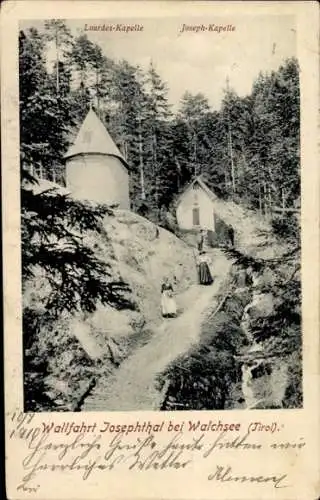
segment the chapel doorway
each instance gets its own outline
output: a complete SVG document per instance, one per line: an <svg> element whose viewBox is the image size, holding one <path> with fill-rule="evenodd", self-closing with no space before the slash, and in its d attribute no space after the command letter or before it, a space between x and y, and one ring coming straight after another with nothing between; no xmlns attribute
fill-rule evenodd
<svg viewBox="0 0 320 500"><path fill-rule="evenodd" d="M198 207L194 207L196 208L193 208L193 226L199 226L200 224L200 212Z"/></svg>

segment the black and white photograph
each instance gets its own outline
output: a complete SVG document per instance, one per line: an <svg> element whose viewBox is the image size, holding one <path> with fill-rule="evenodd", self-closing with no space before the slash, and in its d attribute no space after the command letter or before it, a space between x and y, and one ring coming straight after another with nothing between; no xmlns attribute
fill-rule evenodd
<svg viewBox="0 0 320 500"><path fill-rule="evenodd" d="M20 20L19 25L19 104L21 208L21 264L24 412L74 412L298 409L303 407L302 370L300 123L300 73L294 15L235 17L230 16L196 17L138 18Z"/></svg>

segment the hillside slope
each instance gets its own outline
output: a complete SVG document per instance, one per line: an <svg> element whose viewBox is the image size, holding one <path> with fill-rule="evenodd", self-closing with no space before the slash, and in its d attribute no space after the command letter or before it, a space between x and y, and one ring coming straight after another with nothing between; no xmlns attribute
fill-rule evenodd
<svg viewBox="0 0 320 500"><path fill-rule="evenodd" d="M131 288L130 299L135 305L135 309L117 310L99 304L94 313L63 313L52 325L43 320L32 335L33 339L26 349L25 354L33 367L25 374L25 384L28 388L27 411L106 410L158 409L161 405L161 393L156 386L160 373L165 374L169 364L180 370L181 358L189 363L190 351L203 341L203 331L207 329L214 340L217 335L217 326L206 318L216 303L230 274L233 258L228 249L229 259L218 249L212 250L214 285L208 288L197 286L194 249L173 234L157 226L145 218L128 211L114 210L112 215L105 216L100 232L90 231L82 235L83 241L101 261L110 263L112 270L111 281L124 281ZM220 201L219 214L237 230L236 251L264 260L275 256L279 260L290 248L273 236L267 221L231 202ZM280 282L286 283L293 273L292 264L284 262L276 265L271 264L254 276L253 287L246 291L254 297L245 306L256 310L254 292L261 299L272 298L272 306L257 313L253 320L271 321L276 311L288 298L278 297ZM42 313L50 291L49 281L38 269L33 279L24 284L24 310ZM174 284L179 312L177 319L163 320L160 309L161 283L167 275ZM274 354L269 344L283 335L281 324L274 330L273 323L269 330L275 334L260 345L266 357ZM230 313L221 333L225 340L227 329L246 330L240 318ZM240 333L239 344L235 350L229 346L225 353L228 359L239 352L242 342ZM245 349L251 361L255 361L255 355L252 351L253 338L248 338L249 344ZM237 366L233 361L234 383L238 383ZM175 404L190 406L190 402L175 401ZM300 364L294 360L293 368L296 372ZM205 355L198 346L201 352L201 364L205 362ZM237 275L237 266L233 266L232 277ZM219 361L221 353L217 353L214 365ZM258 393L262 394L260 380ZM198 405L198 396L193 398ZM194 380L189 381L193 388Z"/></svg>
<svg viewBox="0 0 320 500"><path fill-rule="evenodd" d="M118 311L106 306L99 306L93 314L64 314L56 321L54 326L43 324L33 346L29 349L27 354L38 358L39 370L25 375L34 382L34 386L44 383L45 397L39 402L36 388L32 398L31 407L40 410L54 409L59 410L76 409L79 401L83 395L101 375L108 376L122 361L133 350L151 337L162 321L160 307L160 289L163 278L169 276L175 284L176 294L186 291L196 278L196 268L192 249L169 232L156 226L147 220L133 213L124 211L115 211L113 216L106 216L103 222L103 230L101 234L93 233L84 235L84 239L99 258L112 263L113 279L122 278L131 288L131 298L136 306L136 310L126 310ZM28 309L41 310L44 297L49 293L48 282L39 270L34 278L25 285L24 304ZM41 358L48 360L47 370L41 369Z"/></svg>
<svg viewBox="0 0 320 500"><path fill-rule="evenodd" d="M148 343L133 353L110 378L102 378L85 402L82 408L83 411L92 411L159 410L162 402L162 391L158 390L156 378L166 367L182 353L187 352L193 344L198 344L202 321L218 306L215 298L225 285L231 264L224 256L221 251L217 250L213 254L214 266L213 272L214 278L214 284L208 288L195 284L181 294L177 295L177 300L180 312L177 318L163 320Z"/></svg>

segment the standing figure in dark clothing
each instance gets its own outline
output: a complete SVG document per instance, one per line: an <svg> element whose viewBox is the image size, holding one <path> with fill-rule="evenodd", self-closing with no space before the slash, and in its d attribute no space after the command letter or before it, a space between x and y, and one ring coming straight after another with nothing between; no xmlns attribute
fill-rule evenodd
<svg viewBox="0 0 320 500"><path fill-rule="evenodd" d="M213 283L213 279L210 270L209 265L211 262L211 260L207 254L203 251L201 251L197 262L198 266L199 284L204 285L210 285Z"/></svg>
<svg viewBox="0 0 320 500"><path fill-rule="evenodd" d="M232 248L234 248L234 230L232 226L230 224L228 227L228 234L229 242Z"/></svg>
<svg viewBox="0 0 320 500"><path fill-rule="evenodd" d="M200 253L203 249L205 236L205 230L202 229L199 233L197 238L197 242L198 250Z"/></svg>

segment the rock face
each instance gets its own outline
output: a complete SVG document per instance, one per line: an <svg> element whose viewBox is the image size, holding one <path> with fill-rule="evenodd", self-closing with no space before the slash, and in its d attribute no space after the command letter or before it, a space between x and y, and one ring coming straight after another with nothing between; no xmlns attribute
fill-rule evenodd
<svg viewBox="0 0 320 500"><path fill-rule="evenodd" d="M246 272L234 270L232 280L234 288L213 322L205 326L202 333L201 344L186 356L172 365L167 393L162 409L167 410L199 409L264 408L278 408L282 406L288 382L286 361L266 353L264 343L255 341L251 327L258 319L267 318L275 312L277 300L271 291L268 291L268 279L272 286L273 276L266 273L255 276L254 284L248 284ZM211 376L219 367L221 371L218 377ZM201 367L197 364L201 358Z"/></svg>
<svg viewBox="0 0 320 500"><path fill-rule="evenodd" d="M248 285L248 278L246 269L240 269L235 273L234 277L236 285L238 289L245 289Z"/></svg>
<svg viewBox="0 0 320 500"><path fill-rule="evenodd" d="M275 301L272 293L257 293L253 295L253 301L248 304L244 312L249 315L250 319L254 320L255 319L270 316L274 310Z"/></svg>
<svg viewBox="0 0 320 500"><path fill-rule="evenodd" d="M249 342L249 346L245 348L239 358L242 372L241 389L244 400L244 404L246 408L279 408L283 407L283 403L288 385L288 363L285 356L281 357L270 350L270 342L266 341L257 341L254 335L254 325L258 322L268 318L274 314L279 303L279 299L272 293L273 286L275 282L275 275L269 270L265 270L262 274L255 273L252 286L252 297L250 302L246 305L241 320L241 327L245 333Z"/></svg>
<svg viewBox="0 0 320 500"><path fill-rule="evenodd" d="M118 211L112 216L107 216L103 222L104 228L102 234L84 234L85 240L99 258L111 263L114 281L120 279L129 284L132 291L131 296L137 307L136 311L119 311L100 305L93 314L65 314L58 318L54 326L49 328L45 323L41 329L41 334L35 340L34 349L28 349L28 354L31 358L35 356L46 360L47 364L45 373L39 363L39 372L26 374L26 378L33 380L33 385L39 387L32 396L33 402L30 409L35 407L37 411L55 409L65 410L74 408L76 401L92 382L93 378L102 374L107 376L114 366L118 366L131 350L161 323L160 299L161 283L164 277L169 276L174 282L177 293L186 289L196 279L196 269L192 250L170 232L156 226L142 217L128 211ZM35 311L39 314L43 312L43 304L51 291L45 276L40 270L36 277L25 284L24 306ZM49 400L44 405L36 400L42 384Z"/></svg>
<svg viewBox="0 0 320 500"><path fill-rule="evenodd" d="M182 355L199 342L201 327L207 316L214 312L219 304L219 291L224 288L230 266L230 263L218 249L212 255L216 263L216 267L214 284L209 287L201 287L196 282L185 291L176 296L179 312L176 318L165 320L152 332L152 336L144 346L138 348L125 360L112 376L107 378L101 377L93 391L83 404L82 411L116 411L159 410L162 402L165 397L164 393L169 389L168 383L164 382L164 387L158 388L157 378L167 367L170 363Z"/></svg>
<svg viewBox="0 0 320 500"><path fill-rule="evenodd" d="M244 363L242 366L242 392L245 402L246 409L264 409L279 408L283 407L283 402L288 382L288 373L287 364L284 360L280 363L278 359L271 359L265 356L265 359L258 359L248 364Z"/></svg>
<svg viewBox="0 0 320 500"><path fill-rule="evenodd" d="M175 289L178 294L189 287L196 279L196 270L194 254L192 249L173 234L134 213L126 211L117 211L115 218L106 218L104 224L105 229L112 239L112 245L115 257L115 267L120 276L131 286L134 296L139 306L139 310L143 317L147 319L149 325L157 325L161 319L160 310L160 294L162 281L167 275L175 285Z"/></svg>

